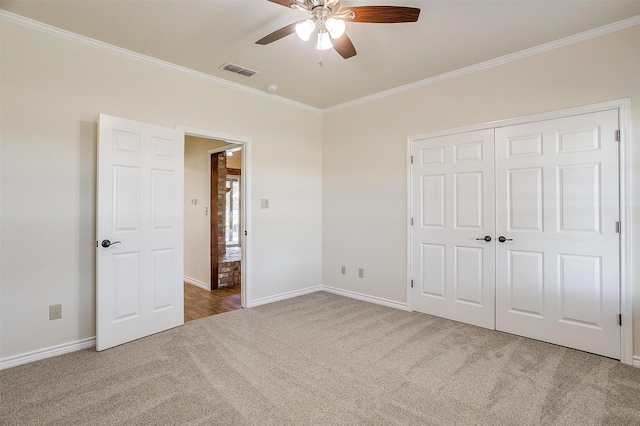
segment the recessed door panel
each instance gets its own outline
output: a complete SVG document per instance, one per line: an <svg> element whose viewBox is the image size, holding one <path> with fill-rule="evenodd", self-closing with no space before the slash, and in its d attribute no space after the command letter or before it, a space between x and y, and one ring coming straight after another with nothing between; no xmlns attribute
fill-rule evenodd
<svg viewBox="0 0 640 426"><path fill-rule="evenodd" d="M445 298L445 285L446 269L445 259L446 261L445 245L431 244L421 244L421 257L422 275L421 287L423 295L441 298Z"/></svg>
<svg viewBox="0 0 640 426"><path fill-rule="evenodd" d="M601 328L602 318L602 262L600 257L593 256L558 254L558 282L561 300L561 321L569 322L578 327L583 326Z"/></svg>
<svg viewBox="0 0 640 426"><path fill-rule="evenodd" d="M422 196L421 213L421 226L426 227L430 227L445 228L445 175L434 175L432 176L422 176L420 184Z"/></svg>
<svg viewBox="0 0 640 426"><path fill-rule="evenodd" d="M577 152L600 150L600 126L598 125L583 128L572 128L557 131L557 152L560 154L569 154Z"/></svg>
<svg viewBox="0 0 640 426"><path fill-rule="evenodd" d="M458 229L464 228L469 229L481 230L483 226L483 177L482 172L468 172L464 173L456 173L454 176L454 203L455 227Z"/></svg>
<svg viewBox="0 0 640 426"><path fill-rule="evenodd" d="M526 169L515 169L507 170L507 214L508 222L507 226L509 230L543 231L543 195L542 168L528 168Z"/></svg>
<svg viewBox="0 0 640 426"><path fill-rule="evenodd" d="M174 140L162 138L154 137L152 139L152 157L159 159L165 159L170 160L174 158L175 154L175 146L176 144Z"/></svg>
<svg viewBox="0 0 640 426"><path fill-rule="evenodd" d="M130 231L135 231L139 229L140 184L140 171L138 167L118 166L113 167L114 190L113 195L113 232Z"/></svg>
<svg viewBox="0 0 640 426"><path fill-rule="evenodd" d="M138 133L129 132L120 130L115 130L112 132L113 140L113 151L115 154L124 155L139 156L141 152L141 135Z"/></svg>
<svg viewBox="0 0 640 426"><path fill-rule="evenodd" d="M473 247L454 247L455 259L455 301L465 303L482 306L483 300L482 294L483 290L484 273L483 268L483 248Z"/></svg>
<svg viewBox="0 0 640 426"><path fill-rule="evenodd" d="M454 146L454 162L475 161L482 161L483 157L483 141L481 140L469 142L456 144Z"/></svg>
<svg viewBox="0 0 640 426"><path fill-rule="evenodd" d="M112 277L113 281L112 285L114 293L115 305L115 310L114 321L120 321L139 316L141 312L140 297L141 286L140 265L141 260L140 253L136 252L130 253L120 253L114 254L112 263L113 267Z"/></svg>
<svg viewBox="0 0 640 426"><path fill-rule="evenodd" d="M423 166L427 165L444 164L445 162L445 151L444 147L433 147L435 148L423 149L419 150L418 158L420 159L420 165Z"/></svg>
<svg viewBox="0 0 640 426"><path fill-rule="evenodd" d="M542 156L542 134L534 134L532 135L526 135L508 138L506 147L507 149L507 158L512 159L521 157Z"/></svg>
<svg viewBox="0 0 640 426"><path fill-rule="evenodd" d="M511 313L534 316L539 318L543 318L544 306L544 266L543 253L512 250L507 251L508 258L507 285L509 297L508 298L509 304L507 308Z"/></svg>
<svg viewBox="0 0 640 426"><path fill-rule="evenodd" d="M151 170L152 208L152 229L157 230L173 229L173 218L174 208L173 204L174 196L174 175L173 171L159 170Z"/></svg>
<svg viewBox="0 0 640 426"><path fill-rule="evenodd" d="M579 164L558 166L558 204L559 232L568 231L601 232L601 221L600 217L601 203L600 164Z"/></svg>
<svg viewBox="0 0 640 426"><path fill-rule="evenodd" d="M175 287L171 279L176 275L173 273L174 259L174 249L160 249L151 251L152 261L153 303L153 311L174 307L174 295Z"/></svg>

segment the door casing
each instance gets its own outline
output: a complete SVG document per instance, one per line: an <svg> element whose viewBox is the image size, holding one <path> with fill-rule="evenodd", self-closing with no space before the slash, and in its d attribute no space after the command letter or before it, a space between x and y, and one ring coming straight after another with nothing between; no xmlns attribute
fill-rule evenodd
<svg viewBox="0 0 640 426"><path fill-rule="evenodd" d="M621 362L633 365L633 303L631 267L631 235L630 231L631 211L631 141L629 137L629 118L631 103L629 98L544 113L497 121L411 136L407 137L407 285L407 309L413 312L412 299L412 241L411 208L413 203L412 196L411 149L414 140L444 136L460 133L522 124L610 110L618 108L620 133L619 148L619 183L620 221L621 225L620 234L620 311L622 316L621 335Z"/></svg>

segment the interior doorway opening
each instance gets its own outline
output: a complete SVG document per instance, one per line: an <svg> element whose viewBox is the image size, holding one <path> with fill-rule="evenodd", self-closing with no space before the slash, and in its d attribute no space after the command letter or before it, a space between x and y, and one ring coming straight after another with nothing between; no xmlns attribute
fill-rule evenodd
<svg viewBox="0 0 640 426"><path fill-rule="evenodd" d="M243 144L216 139L185 134L185 206L184 276L185 296L185 322L196 319L241 308L243 297L242 267L243 255L244 184L242 180L243 164Z"/></svg>

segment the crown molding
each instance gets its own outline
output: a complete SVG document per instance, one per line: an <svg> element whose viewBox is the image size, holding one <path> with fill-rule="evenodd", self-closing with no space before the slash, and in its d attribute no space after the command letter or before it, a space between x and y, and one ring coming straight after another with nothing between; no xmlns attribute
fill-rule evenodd
<svg viewBox="0 0 640 426"><path fill-rule="evenodd" d="M375 100L418 88L438 83L443 81L497 66L570 45L635 26L640 24L640 14L636 16L577 34L507 55L432 77L360 98L330 107L323 109L323 113L336 111Z"/></svg>
<svg viewBox="0 0 640 426"><path fill-rule="evenodd" d="M319 113L323 110L305 104L236 83L232 82L198 71L135 52L87 37L24 17L4 10L0 10L0 19L39 31L87 46L91 47L163 68L201 79L212 83L230 88L261 97L265 97L298 108L313 112Z"/></svg>

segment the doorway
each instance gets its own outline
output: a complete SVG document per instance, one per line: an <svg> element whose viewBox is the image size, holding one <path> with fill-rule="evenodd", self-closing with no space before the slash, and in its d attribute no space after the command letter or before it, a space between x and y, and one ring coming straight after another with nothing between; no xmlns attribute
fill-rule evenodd
<svg viewBox="0 0 640 426"><path fill-rule="evenodd" d="M243 255L244 198L242 176L244 162L243 155L243 145L220 139L192 135L185 132L185 194L184 198L185 226L184 293L185 299L184 322L241 308L243 297L242 261Z"/></svg>

